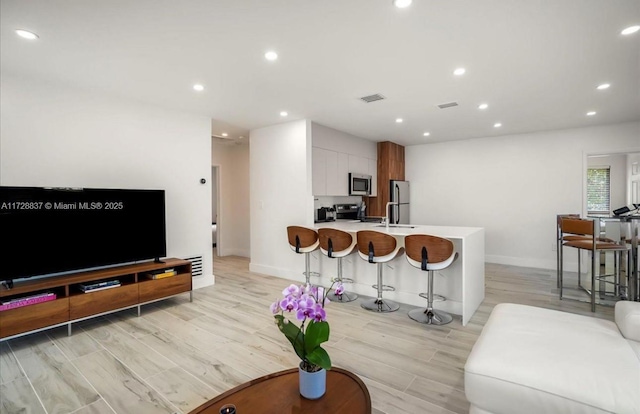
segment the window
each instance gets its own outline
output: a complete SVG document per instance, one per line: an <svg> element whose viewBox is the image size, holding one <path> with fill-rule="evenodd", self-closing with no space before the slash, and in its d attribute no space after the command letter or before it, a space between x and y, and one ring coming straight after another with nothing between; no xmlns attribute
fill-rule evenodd
<svg viewBox="0 0 640 414"><path fill-rule="evenodd" d="M587 209L588 213L610 213L610 167L606 167L598 167L588 168L587 175Z"/></svg>

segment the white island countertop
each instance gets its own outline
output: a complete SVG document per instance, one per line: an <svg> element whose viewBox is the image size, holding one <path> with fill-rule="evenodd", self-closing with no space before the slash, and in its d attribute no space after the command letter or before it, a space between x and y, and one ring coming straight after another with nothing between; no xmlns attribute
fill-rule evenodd
<svg viewBox="0 0 640 414"><path fill-rule="evenodd" d="M484 229L479 227L436 226L430 225L391 225L387 228L384 224L349 220L338 220L331 222L314 223L314 228L333 228L349 232L354 235L360 230L370 230L393 235L401 246L404 246L404 236L415 234L426 234L451 239L458 253L458 258L449 268L436 272L434 293L443 295L448 299L443 302L434 302L434 308L460 315L465 326L484 299ZM391 261L385 270L385 283L395 286L396 292L385 292L385 297L407 304L426 307L426 301L417 295L426 291L427 273L410 266L404 255ZM355 255L352 261L352 269L353 277L356 281L353 286L347 285L347 290L351 287L358 293L370 296L376 295L369 282L375 283L375 267ZM331 260L323 257L324 262Z"/></svg>

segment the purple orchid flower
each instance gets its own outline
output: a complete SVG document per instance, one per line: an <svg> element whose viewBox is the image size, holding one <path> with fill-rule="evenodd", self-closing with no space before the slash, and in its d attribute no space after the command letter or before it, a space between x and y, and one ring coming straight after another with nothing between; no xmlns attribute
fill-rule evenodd
<svg viewBox="0 0 640 414"><path fill-rule="evenodd" d="M319 322L326 321L326 312L322 306L318 302L314 307L314 313L313 318L314 322Z"/></svg>
<svg viewBox="0 0 640 414"><path fill-rule="evenodd" d="M281 302L280 300L280 308L284 311L293 312L291 311L297 310L299 306L298 301L294 298L290 296L286 296Z"/></svg>
<svg viewBox="0 0 640 414"><path fill-rule="evenodd" d="M338 282L336 285L335 290L334 289L335 294L339 296L343 294L345 289L344 290L344 286L342 283Z"/></svg>
<svg viewBox="0 0 640 414"><path fill-rule="evenodd" d="M300 298L298 302L297 319L299 320L303 320L306 318L313 318L315 313L315 307L316 303L313 297L305 294Z"/></svg>
<svg viewBox="0 0 640 414"><path fill-rule="evenodd" d="M271 304L270 307L271 312L275 315L279 313L281 311L280 304L278 300L277 300Z"/></svg>
<svg viewBox="0 0 640 414"><path fill-rule="evenodd" d="M291 285L284 289L282 293L285 296L289 296L298 297L300 294L300 287L294 284L291 284Z"/></svg>

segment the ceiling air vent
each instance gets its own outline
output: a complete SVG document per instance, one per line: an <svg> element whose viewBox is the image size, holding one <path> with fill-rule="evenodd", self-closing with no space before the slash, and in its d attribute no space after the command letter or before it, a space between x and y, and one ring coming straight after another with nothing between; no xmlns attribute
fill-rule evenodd
<svg viewBox="0 0 640 414"><path fill-rule="evenodd" d="M361 99L361 100L367 103L375 102L376 101L385 99L384 96L383 96L379 94L375 94L371 95L359 98Z"/></svg>
<svg viewBox="0 0 640 414"><path fill-rule="evenodd" d="M448 102L450 103L446 103L437 105L440 109L444 109L452 107L458 106L458 103L456 102Z"/></svg>

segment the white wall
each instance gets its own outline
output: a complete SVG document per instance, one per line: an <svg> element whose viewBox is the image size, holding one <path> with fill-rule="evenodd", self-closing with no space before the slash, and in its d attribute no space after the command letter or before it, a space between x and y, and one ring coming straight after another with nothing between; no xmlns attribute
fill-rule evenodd
<svg viewBox="0 0 640 414"><path fill-rule="evenodd" d="M219 241L217 252L220 256L234 255L246 257L250 257L250 199L249 160L250 152L249 145L225 145L212 143L212 164L219 166L219 181L220 185L219 192L220 196L217 228Z"/></svg>
<svg viewBox="0 0 640 414"><path fill-rule="evenodd" d="M555 227L556 213L584 213L584 195L587 154L638 151L640 144L640 122L579 129L562 130L412 146L405 149L406 177L411 183L411 221L417 224L474 226L486 228L486 260L490 262L552 269L556 268L556 254L552 249L555 244Z"/></svg>
<svg viewBox="0 0 640 414"><path fill-rule="evenodd" d="M313 226L313 197L311 189L311 127L309 121L301 120L250 131L251 242L251 271L303 281L304 260L303 255L297 255L289 247L287 238L286 227L290 225Z"/></svg>
<svg viewBox="0 0 640 414"><path fill-rule="evenodd" d="M210 119L133 102L93 94L60 86L7 76L3 72L1 86L0 149L0 185L135 188L165 189L166 195L167 235L167 256L184 257L203 255L204 275L194 279L194 288L213 284L210 218L211 187L200 184L200 179L210 177Z"/></svg>

